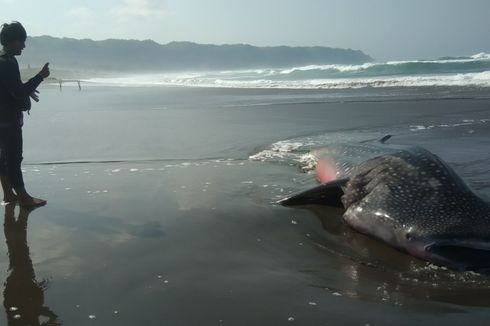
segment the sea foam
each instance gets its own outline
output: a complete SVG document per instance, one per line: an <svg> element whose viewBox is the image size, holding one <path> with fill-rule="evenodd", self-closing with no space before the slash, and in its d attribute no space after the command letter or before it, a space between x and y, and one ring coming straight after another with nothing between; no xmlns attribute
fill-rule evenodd
<svg viewBox="0 0 490 326"><path fill-rule="evenodd" d="M459 57L455 58L447 57L435 60L393 61L355 65L309 65L301 67L269 68L242 70L148 74L119 77L85 79L85 84L91 86L106 85L127 87L134 86L179 86L202 87L243 88L281 88L304 89L341 89L364 88L407 87L449 86L466 87L490 87L490 54L480 53L467 57Z"/></svg>

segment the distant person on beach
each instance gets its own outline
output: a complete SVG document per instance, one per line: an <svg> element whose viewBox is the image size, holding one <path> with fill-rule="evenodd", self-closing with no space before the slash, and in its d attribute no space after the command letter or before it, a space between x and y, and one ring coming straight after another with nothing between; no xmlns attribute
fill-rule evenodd
<svg viewBox="0 0 490 326"><path fill-rule="evenodd" d="M0 179L4 194L4 202L17 202L22 206L42 206L46 204L45 200L33 197L25 190L21 167L23 147L22 131L23 121L23 111L29 111L31 107L30 98L37 102L39 101L36 89L43 80L48 77L50 73L47 62L38 74L24 84L21 79L18 62L15 57L22 54L27 36L25 29L19 22L13 22L9 24L3 24L0 34L0 40L3 48L0 52Z"/></svg>

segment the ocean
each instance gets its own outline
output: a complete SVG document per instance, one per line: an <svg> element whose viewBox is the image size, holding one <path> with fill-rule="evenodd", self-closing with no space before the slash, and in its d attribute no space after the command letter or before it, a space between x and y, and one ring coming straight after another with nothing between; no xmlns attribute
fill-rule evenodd
<svg viewBox="0 0 490 326"><path fill-rule="evenodd" d="M392 143L421 145L440 156L480 195L490 199L490 98L489 55L483 54L464 58L372 64L357 66L331 66L225 72L100 78L81 81L81 91L75 83L45 84L39 90L41 100L24 119L24 171L28 191L48 200L48 205L30 212L5 207L5 241L0 242L0 277L3 281L4 309L0 311L0 325L25 325L50 321L51 325L405 325L462 324L487 325L490 308L490 280L487 275L449 270L418 260L350 229L341 220L342 210L321 208L312 210L284 208L275 204L278 200L316 185L310 150L338 143L358 144L392 134Z"/></svg>
<svg viewBox="0 0 490 326"><path fill-rule="evenodd" d="M86 81L90 82L123 85L148 85L196 86L213 87L244 88L282 88L305 89L335 89L405 87L449 86L470 87L490 87L490 53L481 53L465 57L447 57L431 60L420 60L375 62L356 65L313 65L298 67L268 68L232 71L192 72L165 74L146 74L138 76L103 78L94 78Z"/></svg>

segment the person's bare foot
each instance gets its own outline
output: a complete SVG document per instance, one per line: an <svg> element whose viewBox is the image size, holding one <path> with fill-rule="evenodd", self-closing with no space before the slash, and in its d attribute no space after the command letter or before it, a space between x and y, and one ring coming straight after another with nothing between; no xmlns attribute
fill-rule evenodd
<svg viewBox="0 0 490 326"><path fill-rule="evenodd" d="M28 198L23 198L20 200L19 201L19 205L25 207L38 207L43 206L47 204L47 201L45 200L33 197L26 197Z"/></svg>
<svg viewBox="0 0 490 326"><path fill-rule="evenodd" d="M17 202L18 198L15 194L11 194L13 195L4 196L3 203L3 204L7 205L5 204L13 203Z"/></svg>

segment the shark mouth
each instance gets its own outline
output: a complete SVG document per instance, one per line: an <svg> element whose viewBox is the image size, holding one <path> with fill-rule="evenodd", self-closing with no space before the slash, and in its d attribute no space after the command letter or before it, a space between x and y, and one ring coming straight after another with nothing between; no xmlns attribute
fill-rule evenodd
<svg viewBox="0 0 490 326"><path fill-rule="evenodd" d="M462 271L473 271L487 274L490 273L490 242L480 243L473 245L470 243L436 243L425 246L425 250L428 260L439 262L449 267Z"/></svg>

